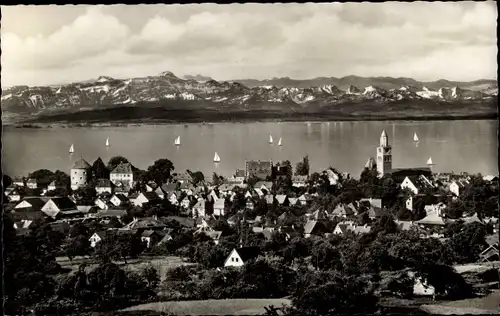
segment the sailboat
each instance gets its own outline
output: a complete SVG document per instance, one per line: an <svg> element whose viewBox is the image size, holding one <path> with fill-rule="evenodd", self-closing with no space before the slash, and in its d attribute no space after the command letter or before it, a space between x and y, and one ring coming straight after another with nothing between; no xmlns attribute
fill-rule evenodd
<svg viewBox="0 0 500 316"><path fill-rule="evenodd" d="M280 138L278 142L278 146L282 146L282 138Z"/></svg>
<svg viewBox="0 0 500 316"><path fill-rule="evenodd" d="M109 140L109 136L106 140L106 147L109 147L110 145Z"/></svg>
<svg viewBox="0 0 500 316"><path fill-rule="evenodd" d="M419 139L416 133L415 132L413 138L414 142L418 142L419 140Z"/></svg>
<svg viewBox="0 0 500 316"><path fill-rule="evenodd" d="M217 153L216 151L214 157L214 162L217 163L219 163L221 159L220 158L218 154Z"/></svg>
<svg viewBox="0 0 500 316"><path fill-rule="evenodd" d="M273 143L273 139L271 134L269 134L269 144L272 144Z"/></svg>
<svg viewBox="0 0 500 316"><path fill-rule="evenodd" d="M72 144L69 149L69 153L71 154L74 153L74 145Z"/></svg>
<svg viewBox="0 0 500 316"><path fill-rule="evenodd" d="M175 142L174 142L176 146L179 146L180 144L180 136L178 136L175 140Z"/></svg>
<svg viewBox="0 0 500 316"><path fill-rule="evenodd" d="M428 161L427 159L427 165L431 166L434 165L433 160L432 162L432 157L429 157Z"/></svg>

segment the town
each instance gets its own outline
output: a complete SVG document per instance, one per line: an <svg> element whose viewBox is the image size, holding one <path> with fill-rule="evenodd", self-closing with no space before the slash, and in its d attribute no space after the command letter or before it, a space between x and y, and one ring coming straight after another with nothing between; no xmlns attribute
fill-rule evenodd
<svg viewBox="0 0 500 316"><path fill-rule="evenodd" d="M499 261L498 229L498 175L434 173L431 168L393 168L392 147L384 130L373 158L369 157L358 179L329 166L318 172L311 172L307 156L294 165L289 161L248 161L231 176L205 175L198 171L178 172L167 158L158 159L145 170L138 169L125 157L112 157L106 165L99 157L91 164L82 157L67 171L36 170L26 177L4 177L4 227L11 235L6 248L16 249L7 265L6 276L10 312L20 314L31 308L43 314L63 311L122 308L147 302L236 298L261 299L293 298L287 308L275 305L266 308L268 315L280 312L290 315L321 315L350 312L370 313L382 308L385 297L422 299L428 305L487 294L489 289L499 286L498 265L487 265ZM472 282L450 267L475 263L491 268L481 281ZM177 264L150 265L138 272L121 270L135 262L166 262L178 257ZM339 282L360 290L350 292L351 300L341 301L340 297ZM376 274L382 281L362 279Z"/></svg>

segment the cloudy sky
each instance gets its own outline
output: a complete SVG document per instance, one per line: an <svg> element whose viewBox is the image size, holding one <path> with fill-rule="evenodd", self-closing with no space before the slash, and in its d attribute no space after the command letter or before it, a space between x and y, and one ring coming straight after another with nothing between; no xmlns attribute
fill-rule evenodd
<svg viewBox="0 0 500 316"><path fill-rule="evenodd" d="M276 77L287 77L303 79L321 76L339 77L348 75L410 77L420 80L475 80L481 78L496 78L497 68L496 22L497 16L496 2L409 2L380 3L286 4L177 5L49 6L2 6L1 37L2 86L22 84L35 85L64 83L90 79L103 75L122 78L157 74L168 69L179 76L201 74L219 80L230 80L246 78L262 79Z"/></svg>

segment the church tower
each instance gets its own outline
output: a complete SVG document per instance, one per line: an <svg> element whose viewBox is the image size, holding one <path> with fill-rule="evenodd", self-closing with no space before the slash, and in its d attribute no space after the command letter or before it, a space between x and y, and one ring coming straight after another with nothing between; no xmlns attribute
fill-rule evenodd
<svg viewBox="0 0 500 316"><path fill-rule="evenodd" d="M377 159L376 163L378 172L380 177L389 172L392 168L392 149L389 143L387 134L386 134L385 129L381 134L379 147L377 147Z"/></svg>

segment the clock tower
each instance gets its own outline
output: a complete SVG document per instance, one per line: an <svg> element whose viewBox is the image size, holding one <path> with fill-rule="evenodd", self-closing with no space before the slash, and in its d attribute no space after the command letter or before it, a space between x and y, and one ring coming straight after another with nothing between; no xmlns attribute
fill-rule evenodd
<svg viewBox="0 0 500 316"><path fill-rule="evenodd" d="M388 137L384 129L380 137L380 143L378 148L377 146L377 159L376 163L378 172L380 177L389 172L392 168L392 148L389 144Z"/></svg>

